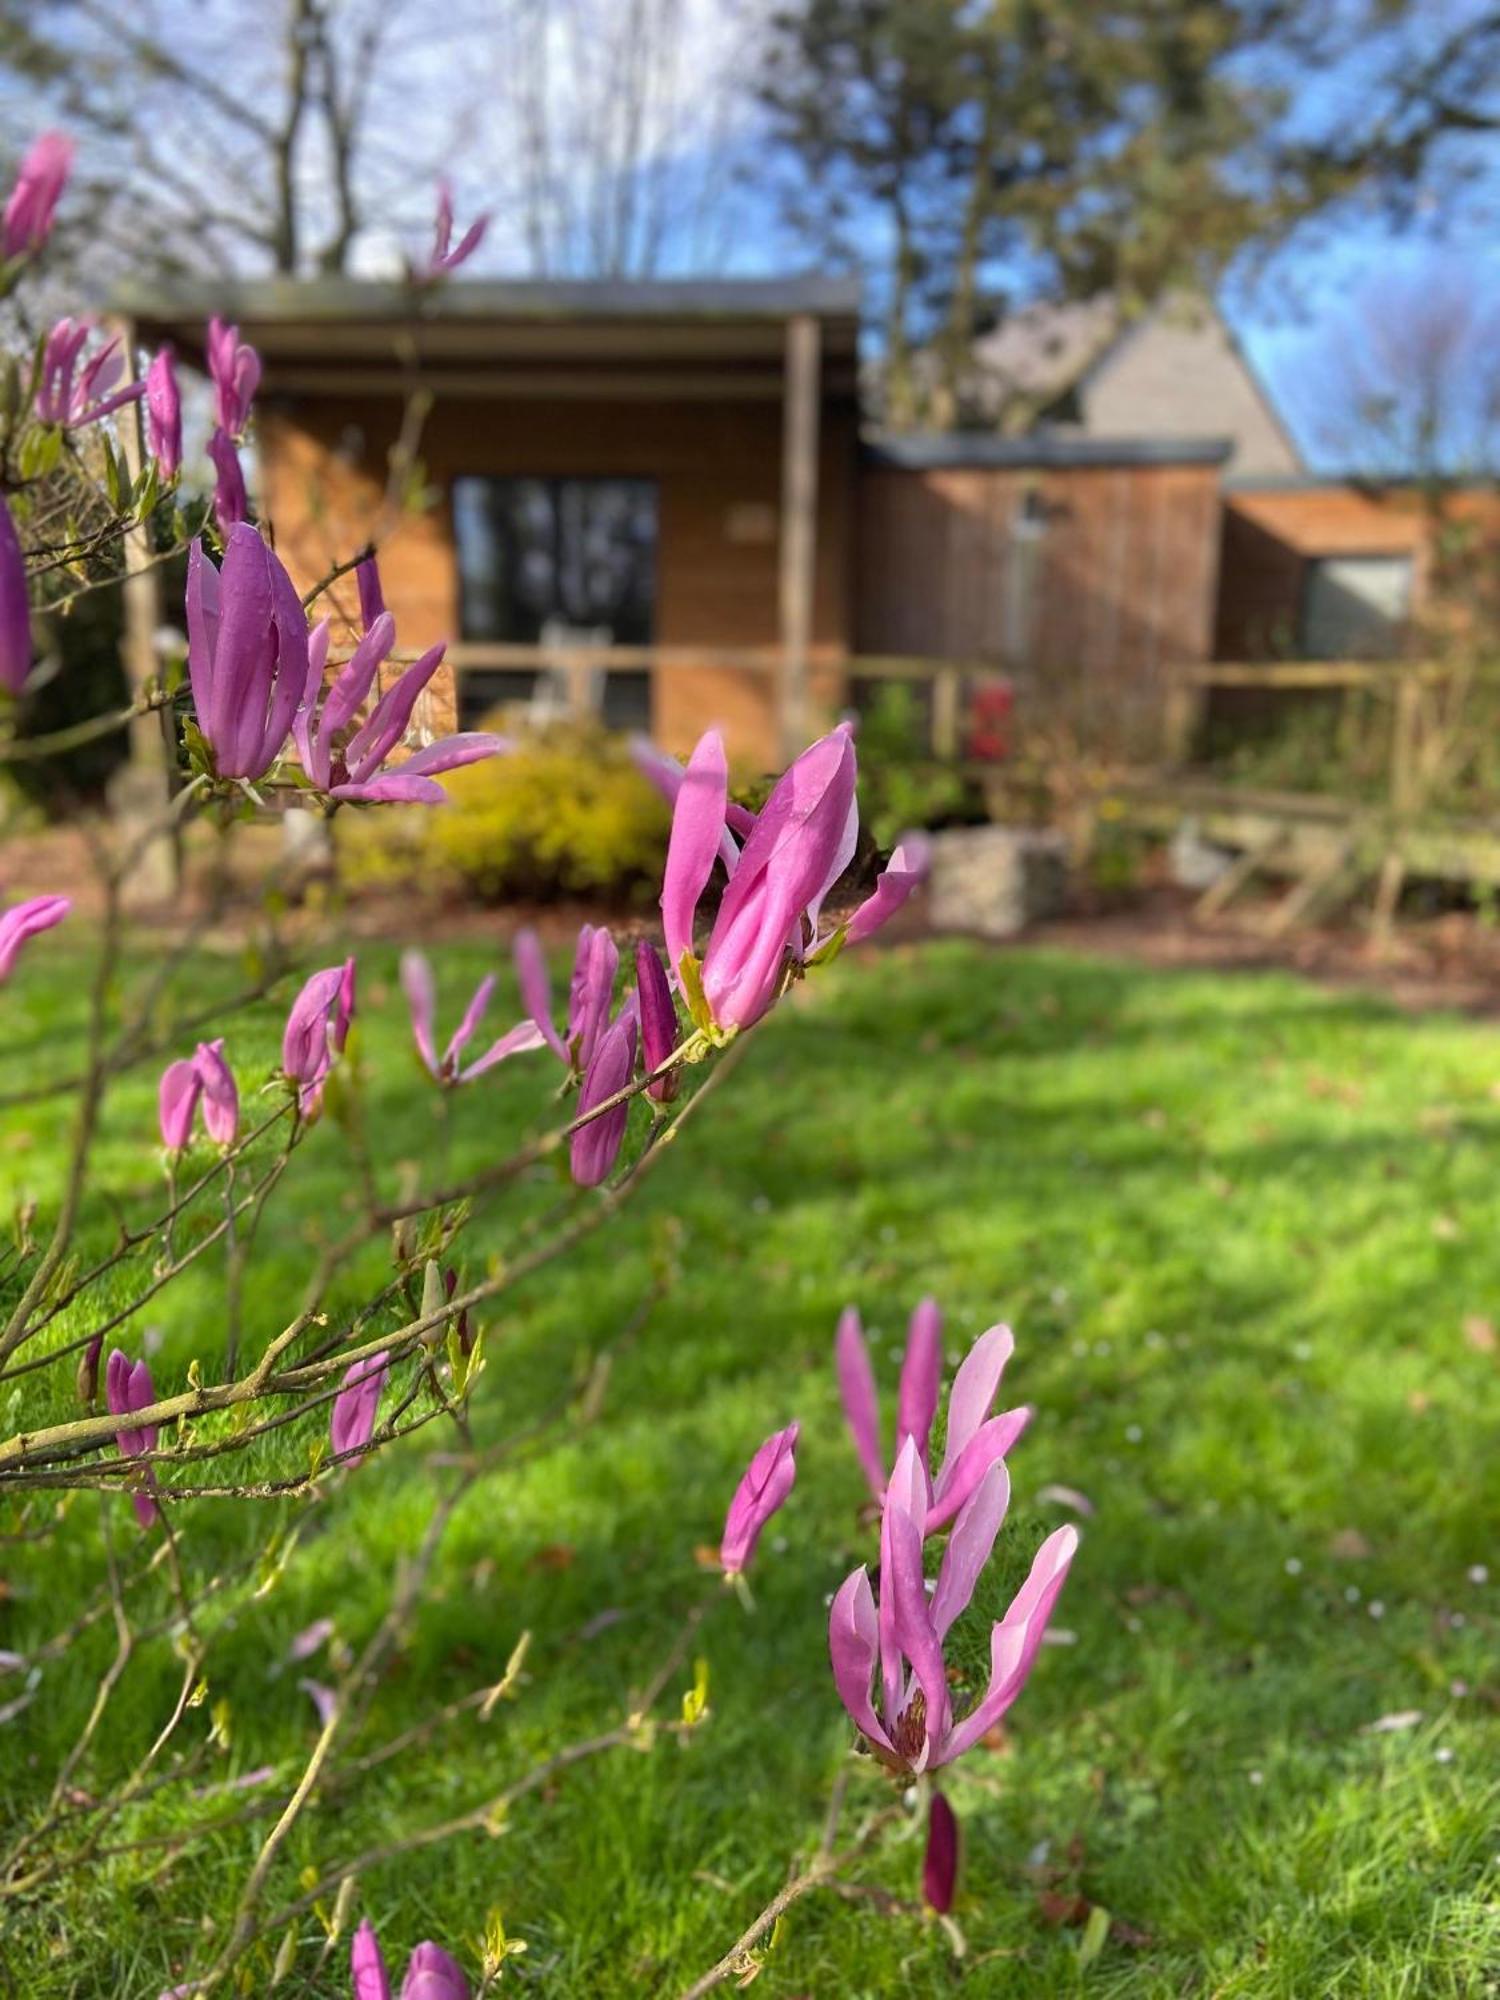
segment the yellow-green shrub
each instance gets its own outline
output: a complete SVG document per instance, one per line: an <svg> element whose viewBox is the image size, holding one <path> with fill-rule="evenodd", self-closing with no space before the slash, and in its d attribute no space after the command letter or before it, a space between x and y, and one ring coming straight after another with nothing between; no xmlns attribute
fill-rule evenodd
<svg viewBox="0 0 1500 2000"><path fill-rule="evenodd" d="M447 807L367 813L340 844L345 874L373 887L408 880L470 893L485 900L583 897L648 900L659 889L670 819L665 802L635 768L624 740L598 726L569 723L520 734L513 752L454 771L441 780L451 799Z"/></svg>

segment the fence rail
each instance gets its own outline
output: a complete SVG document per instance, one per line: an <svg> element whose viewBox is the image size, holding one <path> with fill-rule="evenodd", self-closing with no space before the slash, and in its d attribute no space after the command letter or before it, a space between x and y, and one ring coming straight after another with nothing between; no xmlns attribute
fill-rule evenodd
<svg viewBox="0 0 1500 2000"><path fill-rule="evenodd" d="M784 660L780 647L638 646L576 643L534 645L465 641L449 647L449 658L456 672L477 671L528 672L551 679L562 711L581 718L599 713L603 675L616 672L674 676L706 671L737 673L780 689ZM835 701L845 701L858 682L913 682L931 690L928 706L929 754L941 760L957 760L963 755L966 694L972 688L1012 681L1013 677L995 660L849 653L829 648L813 648L808 658L812 680L836 683Z"/></svg>

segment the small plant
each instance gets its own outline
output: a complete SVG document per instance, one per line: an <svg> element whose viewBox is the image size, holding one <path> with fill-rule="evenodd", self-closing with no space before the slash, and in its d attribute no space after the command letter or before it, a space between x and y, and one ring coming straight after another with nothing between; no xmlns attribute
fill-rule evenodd
<svg viewBox="0 0 1500 2000"><path fill-rule="evenodd" d="M881 685L872 700L862 708L859 730L862 814L877 847L887 853L907 830L980 822L986 817L977 787L962 771L934 759L927 750L928 724L924 706L916 690L897 681Z"/></svg>
<svg viewBox="0 0 1500 2000"><path fill-rule="evenodd" d="M443 783L450 803L433 815L395 817L395 824L364 821L340 845L345 880L353 887L405 882L439 885L486 902L591 898L618 904L645 903L659 882L666 849L668 815L659 797L637 770L625 741L595 724L564 723L521 734L498 770L482 763L449 774Z"/></svg>

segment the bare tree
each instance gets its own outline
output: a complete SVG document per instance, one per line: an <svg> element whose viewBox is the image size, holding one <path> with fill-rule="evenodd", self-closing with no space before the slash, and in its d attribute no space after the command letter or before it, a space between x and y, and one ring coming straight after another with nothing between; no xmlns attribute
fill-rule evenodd
<svg viewBox="0 0 1500 2000"><path fill-rule="evenodd" d="M528 263L538 274L562 277L641 277L672 269L719 268L731 259L735 182L746 129L740 88L759 29L757 9L726 8L707 0L516 0L498 16L488 52L501 127L511 135L516 214Z"/></svg>
<svg viewBox="0 0 1500 2000"><path fill-rule="evenodd" d="M1306 365L1293 376L1292 397L1306 433L1328 460L1352 474L1425 480L1495 475L1500 469L1500 286L1486 285L1471 266L1436 253L1420 266L1369 283L1328 323Z"/></svg>

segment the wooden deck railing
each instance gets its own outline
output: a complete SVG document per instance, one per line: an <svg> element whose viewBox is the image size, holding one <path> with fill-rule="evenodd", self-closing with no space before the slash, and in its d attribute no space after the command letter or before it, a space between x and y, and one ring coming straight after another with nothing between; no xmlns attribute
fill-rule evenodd
<svg viewBox="0 0 1500 2000"><path fill-rule="evenodd" d="M450 646L448 656L456 671L491 670L545 674L556 678L569 713L582 717L598 713L601 674L646 671L664 677L708 670L743 674L780 690L784 659L780 647L747 648L602 645L585 644L527 645L466 641ZM1011 678L996 661L958 660L915 656L855 654L815 647L808 658L812 681L835 679L844 693L861 681L906 681L930 687L928 751L937 759L958 759L962 753L966 689Z"/></svg>

